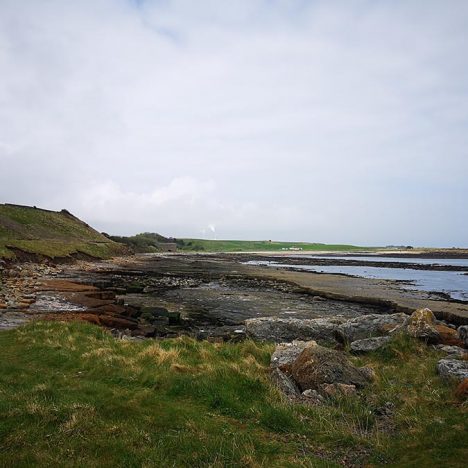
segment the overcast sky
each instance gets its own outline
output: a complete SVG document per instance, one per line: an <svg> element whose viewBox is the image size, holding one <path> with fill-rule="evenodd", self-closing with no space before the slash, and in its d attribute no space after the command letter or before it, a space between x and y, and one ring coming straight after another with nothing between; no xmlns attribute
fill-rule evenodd
<svg viewBox="0 0 468 468"><path fill-rule="evenodd" d="M131 0L0 0L0 201L68 209L100 230L120 235L150 230L173 236L342 242L366 245L409 244L433 246L468 246L468 0L364 0L360 1L252 0L171 1Z"/></svg>

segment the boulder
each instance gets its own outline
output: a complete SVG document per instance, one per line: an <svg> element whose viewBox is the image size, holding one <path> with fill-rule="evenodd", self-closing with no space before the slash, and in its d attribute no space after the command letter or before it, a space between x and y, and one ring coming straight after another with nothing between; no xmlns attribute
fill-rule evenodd
<svg viewBox="0 0 468 468"><path fill-rule="evenodd" d="M406 323L406 330L409 335L413 337L424 341L431 344L435 344L440 342L440 335L436 327L436 319L431 310L427 308L415 310Z"/></svg>
<svg viewBox="0 0 468 468"><path fill-rule="evenodd" d="M343 323L346 319L336 318L299 319L289 318L266 317L250 319L245 321L247 335L255 339L279 343L284 342L291 342L296 339L305 341L314 340L326 342L334 342L334 334L338 326Z"/></svg>
<svg viewBox="0 0 468 468"><path fill-rule="evenodd" d="M438 362L437 367L438 372L442 377L450 379L452 378L456 379L461 380L468 378L468 361L463 360L447 359L443 359Z"/></svg>
<svg viewBox="0 0 468 468"><path fill-rule="evenodd" d="M459 327L457 331L460 339L464 344L465 348L468 348L468 325L463 325Z"/></svg>
<svg viewBox="0 0 468 468"><path fill-rule="evenodd" d="M355 341L351 343L350 348L353 353L365 353L374 351L387 345L391 338L392 337L386 336L376 337L359 340Z"/></svg>
<svg viewBox="0 0 468 468"><path fill-rule="evenodd" d="M434 326L438 334L438 342L443 345L463 347L464 343L460 338L456 330L448 326L439 324Z"/></svg>
<svg viewBox="0 0 468 468"><path fill-rule="evenodd" d="M315 346L318 344L314 341L305 341L295 340L290 343L281 343L277 345L274 352L271 357L270 367L273 368L279 367L282 370L288 370L292 364L306 347L311 346Z"/></svg>
<svg viewBox="0 0 468 468"><path fill-rule="evenodd" d="M271 378L274 383L282 393L284 393L287 397L292 398L298 397L301 393L298 388L295 382L287 375L277 367L272 370L271 374Z"/></svg>
<svg viewBox="0 0 468 468"><path fill-rule="evenodd" d="M460 382L455 391L455 396L459 399L463 400L468 398L468 378L466 378Z"/></svg>
<svg viewBox="0 0 468 468"><path fill-rule="evenodd" d="M351 342L372 337L388 335L393 330L398 327L403 325L407 319L407 315L403 313L396 313L394 314L372 314L360 316L347 321L338 326L336 332L336 338L342 342Z"/></svg>
<svg viewBox="0 0 468 468"><path fill-rule="evenodd" d="M468 356L468 352L462 348L461 348L457 346L443 345L441 344L436 346L436 348L448 354L449 355L446 359L454 358L458 359L459 358L463 358L465 355Z"/></svg>
<svg viewBox="0 0 468 468"><path fill-rule="evenodd" d="M370 380L368 375L360 369L350 363L345 354L340 352L317 345L305 348L292 365L291 370L292 376L302 391L309 389L320 390L320 386L325 383L330 384L341 383L358 387L362 387L368 384Z"/></svg>

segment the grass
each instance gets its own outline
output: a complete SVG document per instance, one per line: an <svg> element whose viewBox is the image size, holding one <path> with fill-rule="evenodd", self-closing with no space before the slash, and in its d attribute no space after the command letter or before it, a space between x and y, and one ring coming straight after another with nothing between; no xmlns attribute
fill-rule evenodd
<svg viewBox="0 0 468 468"><path fill-rule="evenodd" d="M282 249L299 248L305 251L322 251L339 252L350 251L369 250L373 248L341 244L325 244L317 243L295 242L259 241L223 240L188 239L178 239L177 246L179 250L201 251L214 252L232 252L255 251L281 251Z"/></svg>
<svg viewBox="0 0 468 468"><path fill-rule="evenodd" d="M377 382L360 396L334 399L321 408L289 404L268 381L268 365L273 346L249 341L237 344L216 344L184 338L159 341L132 342L115 340L103 330L86 323L37 322L0 334L0 466L72 466L257 467L333 467L340 461L359 465L426 466L463 466L467 456L468 439L466 406L453 399L454 384L443 382L434 372L439 353L415 341L400 336L387 350L354 360L373 366L377 372ZM381 417L378 411L388 401L394 405L393 415Z"/></svg>
<svg viewBox="0 0 468 468"><path fill-rule="evenodd" d="M32 254L43 255L51 258L60 257L66 257L79 252L87 254L97 258L106 258L125 251L124 247L112 241L65 211L59 212L48 211L34 208L11 205L0 205L0 258L15 258L15 249Z"/></svg>

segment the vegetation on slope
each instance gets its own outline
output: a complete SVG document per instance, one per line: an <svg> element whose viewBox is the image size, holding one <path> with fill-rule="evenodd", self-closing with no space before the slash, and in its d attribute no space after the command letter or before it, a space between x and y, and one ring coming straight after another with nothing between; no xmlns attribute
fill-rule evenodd
<svg viewBox="0 0 468 468"><path fill-rule="evenodd" d="M295 242L259 241L223 240L188 239L177 239L177 245L178 249L183 250L217 252L237 252L260 251L277 251L293 249L298 249L306 251L328 251L333 252L348 251L369 250L369 248L340 244L325 244L317 243Z"/></svg>
<svg viewBox="0 0 468 468"><path fill-rule="evenodd" d="M111 240L127 245L132 251L140 253L152 253L157 252L161 250L161 244L166 244L175 241L156 233L147 233L142 233L132 236L108 236Z"/></svg>
<svg viewBox="0 0 468 468"><path fill-rule="evenodd" d="M105 258L124 252L125 248L104 236L65 210L57 212L15 205L0 204L0 258L15 258L15 249L31 254L53 258L58 257L65 257L78 253L83 253L98 258Z"/></svg>
<svg viewBox="0 0 468 468"><path fill-rule="evenodd" d="M25 327L0 333L0 346L3 358L0 362L0 465L5 466L194 466L253 466L336 466L340 463L403 466L463 466L468 454L467 409L453 398L453 385L444 383L434 372L439 353L412 339L400 337L387 349L356 360L374 367L377 372L377 382L359 396L343 397L317 407L288 404L269 382L268 365L273 346L249 341L237 344L216 344L184 338L159 341L132 342L113 339L105 330L87 324L38 321Z"/></svg>

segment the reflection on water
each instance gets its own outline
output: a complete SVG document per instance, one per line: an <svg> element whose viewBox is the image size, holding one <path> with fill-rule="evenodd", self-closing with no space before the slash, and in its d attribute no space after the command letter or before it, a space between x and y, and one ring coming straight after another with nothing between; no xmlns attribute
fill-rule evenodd
<svg viewBox="0 0 468 468"><path fill-rule="evenodd" d="M450 271L416 270L404 268L404 263L417 263L423 265L431 265L435 264L446 265L468 266L468 259L422 259L418 258L406 259L383 257L326 257L304 256L304 258L314 258L347 259L366 261L398 262L402 264L402 268L391 268L367 266L327 265L305 265L287 264L269 261L249 261L248 264L265 265L277 268L293 268L306 271L348 275L369 278L405 281L401 286L408 289L415 289L430 292L444 292L454 299L468 301L468 275L462 272Z"/></svg>

